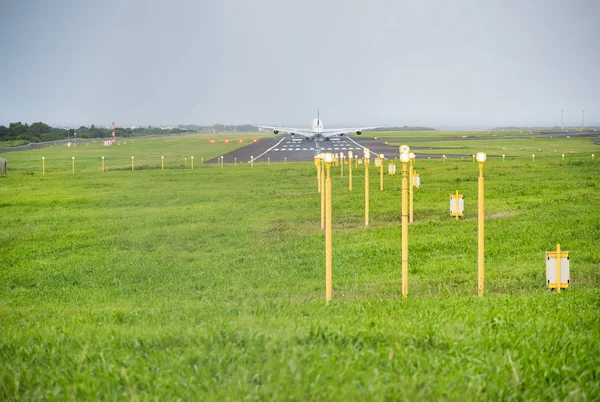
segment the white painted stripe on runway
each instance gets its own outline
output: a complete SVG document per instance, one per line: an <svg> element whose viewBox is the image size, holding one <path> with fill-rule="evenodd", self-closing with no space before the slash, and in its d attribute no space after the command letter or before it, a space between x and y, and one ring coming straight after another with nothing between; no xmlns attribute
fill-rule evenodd
<svg viewBox="0 0 600 402"><path fill-rule="evenodd" d="M304 151L305 151L308 149L306 148L301 149Z"/></svg>
<svg viewBox="0 0 600 402"><path fill-rule="evenodd" d="M360 148L365 149L367 148L363 146L354 141L352 138L348 137L348 140L352 141L352 142L360 147ZM372 151L370 149L369 151L370 153L374 155L376 156L374 157L378 157L378 155ZM386 158L384 157L384 159L388 159Z"/></svg>
<svg viewBox="0 0 600 402"><path fill-rule="evenodd" d="M276 147L285 139L287 138L285 137L284 137L277 143L275 145L268 149L264 152L258 156L254 158L254 162L255 161L263 156ZM247 162L250 163L250 161Z"/></svg>

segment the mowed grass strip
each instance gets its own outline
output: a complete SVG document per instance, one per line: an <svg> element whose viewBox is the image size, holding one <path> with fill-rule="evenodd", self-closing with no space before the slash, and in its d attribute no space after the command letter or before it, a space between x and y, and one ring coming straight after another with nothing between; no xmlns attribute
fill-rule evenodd
<svg viewBox="0 0 600 402"><path fill-rule="evenodd" d="M338 167L333 169L333 302L324 306L324 239L320 227L320 201L312 162L217 168L94 172L41 174L20 161L22 168L0 179L0 398L9 400L50 399L197 399L220 400L261 399L554 399L593 400L600 397L600 292L600 248L599 162L576 154L571 161L488 160L484 169L486 192L486 296L477 298L477 166L470 161L418 160L415 167L421 174L422 188L415 191L415 222L409 229L409 299L400 298L400 175L385 178L385 192L378 191L378 169L371 168L371 228L363 229L363 168L353 169L354 191L350 193ZM557 245L571 252L571 288L558 294L545 289L544 253ZM465 219L457 222L449 216L449 195L458 189L465 197Z"/></svg>

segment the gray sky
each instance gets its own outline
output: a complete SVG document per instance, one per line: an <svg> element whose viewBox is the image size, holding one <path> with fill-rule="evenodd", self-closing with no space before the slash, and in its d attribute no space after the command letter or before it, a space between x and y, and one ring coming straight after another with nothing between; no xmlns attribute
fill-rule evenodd
<svg viewBox="0 0 600 402"><path fill-rule="evenodd" d="M423 125L448 128L491 127L501 125L560 125L560 109L564 109L565 125L580 125L582 108L587 123L600 125L600 0L546 0L518 1L455 0L287 1L280 0L164 1L132 0L64 1L2 0L0 10L0 123L44 121L51 125L107 125L115 120L119 125L247 123L308 125L319 107L325 124Z"/></svg>

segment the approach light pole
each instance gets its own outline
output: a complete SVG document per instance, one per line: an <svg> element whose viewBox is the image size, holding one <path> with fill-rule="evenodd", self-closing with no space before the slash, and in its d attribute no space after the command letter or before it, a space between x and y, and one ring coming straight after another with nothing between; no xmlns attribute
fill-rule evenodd
<svg viewBox="0 0 600 402"><path fill-rule="evenodd" d="M479 163L478 193L478 296L483 296L484 292L484 188L483 165L486 160L486 154L483 152L478 152L476 156Z"/></svg>
<svg viewBox="0 0 600 402"><path fill-rule="evenodd" d="M408 293L408 189L407 168L407 164L410 160L409 149L408 147L401 146L401 150L405 148L406 152L400 152L400 160L402 164L402 208L401 212L402 230L402 246L401 250L402 252L401 256L402 262L402 297L407 299Z"/></svg>
<svg viewBox="0 0 600 402"><path fill-rule="evenodd" d="M327 175L326 176L326 228L325 232L326 254L326 304L332 299L332 227L331 229L332 221L332 214L331 181L330 173L331 163L333 160L333 155L330 153L326 153L324 159L326 166Z"/></svg>
<svg viewBox="0 0 600 402"><path fill-rule="evenodd" d="M349 191L352 191L352 171L353 157L353 153L352 151L348 151L348 158L349 164L348 162L349 176Z"/></svg>
<svg viewBox="0 0 600 402"><path fill-rule="evenodd" d="M414 187L413 162L416 158L414 153L413 152L409 152L410 161L409 162L409 223L413 224L413 213Z"/></svg>
<svg viewBox="0 0 600 402"><path fill-rule="evenodd" d="M363 150L364 155L365 177L365 227L369 227L369 164L370 152L366 147Z"/></svg>

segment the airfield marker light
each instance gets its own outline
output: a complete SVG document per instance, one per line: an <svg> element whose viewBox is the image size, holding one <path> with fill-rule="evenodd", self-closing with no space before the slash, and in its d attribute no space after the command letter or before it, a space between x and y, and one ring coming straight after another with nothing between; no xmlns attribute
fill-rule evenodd
<svg viewBox="0 0 600 402"><path fill-rule="evenodd" d="M131 159L132 167L132 171L134 171L134 156L132 156Z"/></svg>
<svg viewBox="0 0 600 402"><path fill-rule="evenodd" d="M484 188L483 165L487 158L485 152L479 152L477 155L477 160L479 164L478 193L478 295L483 297L484 291Z"/></svg>
<svg viewBox="0 0 600 402"><path fill-rule="evenodd" d="M341 164L341 178L345 177L344 176L343 171L344 173L344 157L343 153L340 153L339 158L340 156Z"/></svg>
<svg viewBox="0 0 600 402"><path fill-rule="evenodd" d="M187 157L185 157L184 160L184 167L187 167Z"/></svg>
<svg viewBox="0 0 600 402"><path fill-rule="evenodd" d="M568 288L570 283L569 256L569 252L561 251L560 244L557 244L555 252L546 252L546 268L547 288L556 288L558 294L562 288ZM554 272L553 265L556 264L556 269ZM564 271L562 264L564 264ZM553 278L555 274L556 278Z"/></svg>
<svg viewBox="0 0 600 402"><path fill-rule="evenodd" d="M161 170L164 171L164 156L161 156Z"/></svg>
<svg viewBox="0 0 600 402"><path fill-rule="evenodd" d="M324 230L325 228L325 190L326 192L325 185L325 169L326 171L325 163L324 154L319 154L320 172L321 207L321 229Z"/></svg>
<svg viewBox="0 0 600 402"><path fill-rule="evenodd" d="M564 161L564 159L565 155L563 153L562 156L561 160Z"/></svg>
<svg viewBox="0 0 600 402"><path fill-rule="evenodd" d="M254 156L251 156L251 162L250 160L251 166L252 168L253 166L254 160Z"/></svg>
<svg viewBox="0 0 600 402"><path fill-rule="evenodd" d="M459 216L463 216L464 208L464 204L463 195L459 194L458 190L457 189L455 195L451 195L450 198L450 214L451 216L455 216L457 221L459 220ZM454 201L454 206L453 204Z"/></svg>
<svg viewBox="0 0 600 402"><path fill-rule="evenodd" d="M536 161L535 160L535 154L532 154L532 162Z"/></svg>
<svg viewBox="0 0 600 402"><path fill-rule="evenodd" d="M352 191L352 169L353 159L353 155L352 151L348 151L348 157L349 161L348 165L349 171L349 191Z"/></svg>
<svg viewBox="0 0 600 402"><path fill-rule="evenodd" d="M502 156L502 160L504 163L505 159L505 154L503 154Z"/></svg>
<svg viewBox="0 0 600 402"><path fill-rule="evenodd" d="M235 157L234 160L234 166L237 166L237 157Z"/></svg>
<svg viewBox="0 0 600 402"><path fill-rule="evenodd" d="M383 183L384 174L383 176L384 161L384 154L380 154L379 158L380 168L380 191L383 191L384 187L384 181Z"/></svg>
<svg viewBox="0 0 600 402"><path fill-rule="evenodd" d="M325 160L327 173L326 180L326 231L325 235L326 249L326 303L328 303L332 298L332 227L331 229L332 221L331 213L332 215L331 184L330 169L333 156L331 153L325 153Z"/></svg>
<svg viewBox="0 0 600 402"><path fill-rule="evenodd" d="M410 149L409 145L407 145L403 144L405 145L400 145L399 149L399 153L401 154L403 153L407 153L407 155L410 151Z"/></svg>
<svg viewBox="0 0 600 402"><path fill-rule="evenodd" d="M284 157L284 164L287 164L287 159L288 158Z"/></svg>
<svg viewBox="0 0 600 402"><path fill-rule="evenodd" d="M43 175L45 175L45 157L42 157L43 171Z"/></svg>
<svg viewBox="0 0 600 402"><path fill-rule="evenodd" d="M193 171L194 167L194 156L191 156L191 168Z"/></svg>
<svg viewBox="0 0 600 402"><path fill-rule="evenodd" d="M229 143L229 140L227 139L226 138L225 143Z"/></svg>
<svg viewBox="0 0 600 402"><path fill-rule="evenodd" d="M442 155L442 160L445 165L446 162L446 155Z"/></svg>
<svg viewBox="0 0 600 402"><path fill-rule="evenodd" d="M240 138L238 142L241 143L244 141L241 139Z"/></svg>
<svg viewBox="0 0 600 402"><path fill-rule="evenodd" d="M596 159L595 158L594 154L590 155L592 156L592 160Z"/></svg>
<svg viewBox="0 0 600 402"><path fill-rule="evenodd" d="M476 155L472 155L472 160L474 163L476 159Z"/></svg>
<svg viewBox="0 0 600 402"><path fill-rule="evenodd" d="M268 165L270 165L270 157L268 157Z"/></svg>
<svg viewBox="0 0 600 402"><path fill-rule="evenodd" d="M368 170L369 165L370 151L366 148L363 149L364 156L365 178L365 227L369 227L369 168Z"/></svg>
<svg viewBox="0 0 600 402"><path fill-rule="evenodd" d="M412 151L409 154L410 159L409 164L409 219L409 223L413 224L413 205L414 185L414 181L413 162L415 159L415 155Z"/></svg>
<svg viewBox="0 0 600 402"><path fill-rule="evenodd" d="M214 144L214 140L210 140L210 143L213 144Z"/></svg>
<svg viewBox="0 0 600 402"><path fill-rule="evenodd" d="M205 159L201 158L201 166L205 165L204 164L204 160Z"/></svg>
<svg viewBox="0 0 600 402"><path fill-rule="evenodd" d="M253 142L256 143L257 141L257 139L254 139Z"/></svg>
<svg viewBox="0 0 600 402"><path fill-rule="evenodd" d="M402 232L402 257L401 255L402 263L402 297L405 298L408 296L408 189L407 168L407 164L410 160L410 156L408 152L400 152L400 160L402 164L402 205L401 210Z"/></svg>
<svg viewBox="0 0 600 402"><path fill-rule="evenodd" d="M75 158L73 155L72 160L72 172L74 175L75 171Z"/></svg>
<svg viewBox="0 0 600 402"><path fill-rule="evenodd" d="M355 163L356 161L355 167L358 168L358 155L355 155Z"/></svg>

